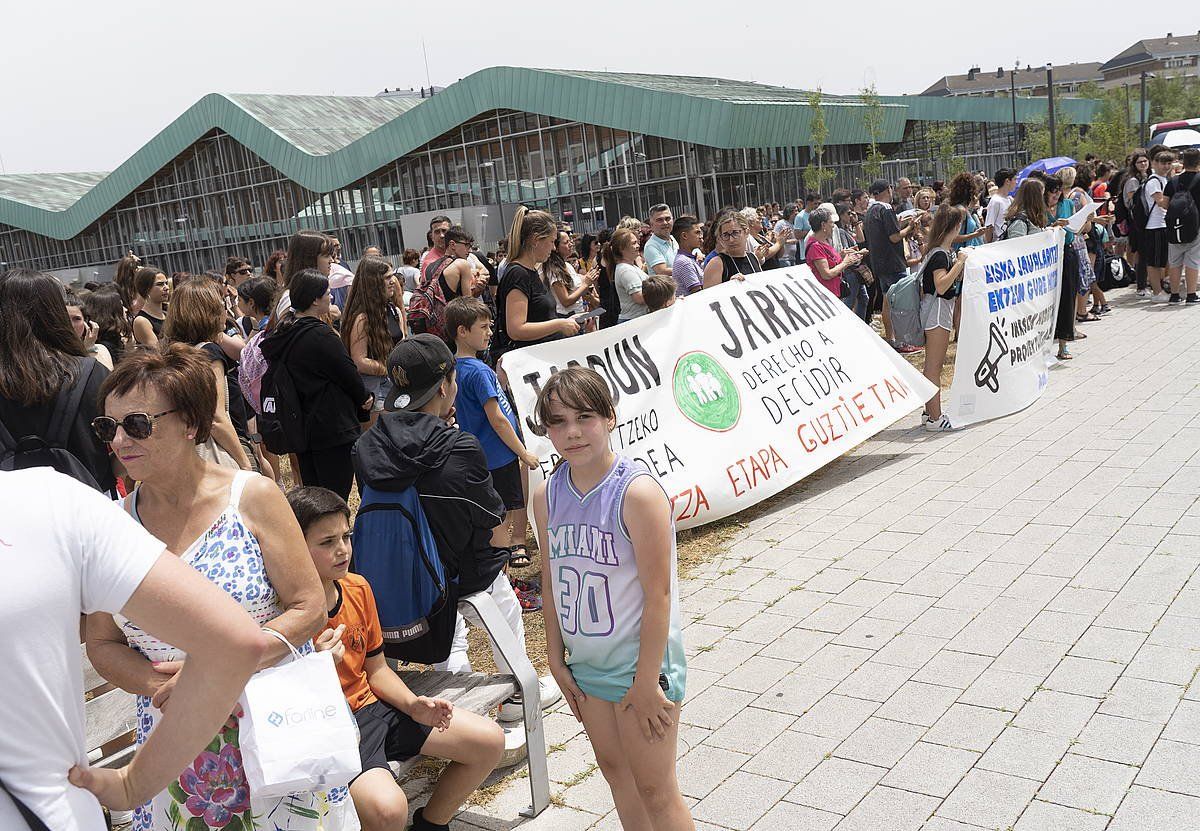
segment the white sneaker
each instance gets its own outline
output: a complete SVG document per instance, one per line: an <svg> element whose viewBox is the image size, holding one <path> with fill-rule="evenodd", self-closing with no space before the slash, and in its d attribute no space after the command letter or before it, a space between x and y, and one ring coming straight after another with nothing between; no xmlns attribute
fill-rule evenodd
<svg viewBox="0 0 1200 831"><path fill-rule="evenodd" d="M516 764L525 758L527 754L525 731L521 726L503 727L505 743L504 751L498 766L502 768L511 766Z"/></svg>
<svg viewBox="0 0 1200 831"><path fill-rule="evenodd" d="M1155 294L1154 294L1152 298L1154 302L1167 302L1170 295L1166 292L1160 292Z"/></svg>
<svg viewBox="0 0 1200 831"><path fill-rule="evenodd" d="M939 419L935 420L931 419L927 419L924 423L924 427L927 432L942 432L951 431L955 429L946 415L942 414Z"/></svg>
<svg viewBox="0 0 1200 831"><path fill-rule="evenodd" d="M523 702L520 690L500 706L498 720L503 723L520 722L524 717ZM552 676L548 675L539 679L540 705L543 711L562 699L562 693Z"/></svg>
<svg viewBox="0 0 1200 831"><path fill-rule="evenodd" d="M1149 291L1145 289L1139 289L1137 292L1137 296L1143 298L1149 296Z"/></svg>

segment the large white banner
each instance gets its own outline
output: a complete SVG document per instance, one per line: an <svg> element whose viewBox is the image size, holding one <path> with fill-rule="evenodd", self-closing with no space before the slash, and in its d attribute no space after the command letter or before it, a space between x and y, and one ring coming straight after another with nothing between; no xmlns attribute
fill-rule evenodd
<svg viewBox="0 0 1200 831"><path fill-rule="evenodd" d="M954 426L962 426L1017 412L1035 401L1048 384L1048 367L1053 364L1054 331L1060 291L1064 232L1056 227L1041 233L972 248L965 267L961 297L961 315L954 372L946 412Z"/></svg>
<svg viewBox="0 0 1200 831"><path fill-rule="evenodd" d="M544 480L559 458L532 417L540 385L557 370L575 364L592 367L605 377L617 401L617 425L610 442L614 451L641 460L657 475L670 497L678 528L700 525L737 512L793 484L922 405L935 392L932 385L812 277L807 265L753 274L744 282L732 281L678 301L670 308L606 330L518 350L504 356L503 364L515 396L527 446L541 459L541 469L531 472L531 487Z"/></svg>

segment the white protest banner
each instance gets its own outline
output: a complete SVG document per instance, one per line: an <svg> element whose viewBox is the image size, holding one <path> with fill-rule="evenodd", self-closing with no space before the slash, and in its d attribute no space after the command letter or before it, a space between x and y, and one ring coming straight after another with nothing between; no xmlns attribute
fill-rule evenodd
<svg viewBox="0 0 1200 831"><path fill-rule="evenodd" d="M1040 233L972 248L965 267L961 295L961 315L954 375L946 411L954 426L962 426L1017 412L1034 402L1047 385L1060 290L1061 270L1065 234L1060 228L1052 228Z"/></svg>
<svg viewBox="0 0 1200 831"><path fill-rule="evenodd" d="M540 385L557 370L575 364L593 368L605 377L617 401L617 424L610 441L615 452L642 460L658 478L671 499L678 528L700 525L737 512L793 484L922 405L935 392L931 384L813 278L806 265L753 274L744 282L732 281L677 301L672 307L605 330L509 352L503 359L528 447L541 461L540 469L530 472L531 487L543 481L559 458L532 417Z"/></svg>

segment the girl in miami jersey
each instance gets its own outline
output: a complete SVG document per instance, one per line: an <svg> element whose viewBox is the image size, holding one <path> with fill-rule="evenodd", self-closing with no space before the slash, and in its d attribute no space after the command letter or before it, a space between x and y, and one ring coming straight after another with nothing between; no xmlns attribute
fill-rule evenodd
<svg viewBox="0 0 1200 831"><path fill-rule="evenodd" d="M592 369L572 367L553 375L541 390L535 411L562 461L533 497L534 512L542 547L543 610L550 669L577 719L583 722L611 791L622 827L628 831L681 831L695 828L675 776L679 708L683 699L686 669L679 623L674 527L668 497L642 463L614 454L608 441L615 424L615 407L605 381Z"/></svg>

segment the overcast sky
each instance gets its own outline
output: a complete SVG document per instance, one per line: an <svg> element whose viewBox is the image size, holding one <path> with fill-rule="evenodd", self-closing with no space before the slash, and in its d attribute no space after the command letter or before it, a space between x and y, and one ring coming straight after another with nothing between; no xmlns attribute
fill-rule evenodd
<svg viewBox="0 0 1200 831"><path fill-rule="evenodd" d="M1200 12L1163 6L1135 29L1128 5L1115 0L978 2L759 3L757 7L731 0L678 3L628 1L541 3L465 0L432 4L411 0L347 0L338 4L308 0L207 0L179 3L163 0L114 0L98 3L36 0L4 4L5 37L0 53L0 153L6 173L112 170L207 92L373 95L384 88L426 85L424 41L432 83L445 86L483 67L503 65L713 76L848 94L873 81L883 94L918 93L945 74L963 73L974 63L993 73L998 66L1105 60L1140 39L1200 29Z"/></svg>

